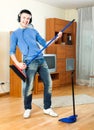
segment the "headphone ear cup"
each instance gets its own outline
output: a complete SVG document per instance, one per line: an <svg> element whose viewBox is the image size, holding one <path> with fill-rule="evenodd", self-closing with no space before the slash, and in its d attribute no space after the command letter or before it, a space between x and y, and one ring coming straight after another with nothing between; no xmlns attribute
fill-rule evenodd
<svg viewBox="0 0 94 130"><path fill-rule="evenodd" d="M18 14L18 22L20 22L20 16Z"/></svg>
<svg viewBox="0 0 94 130"><path fill-rule="evenodd" d="M29 22L29 25L32 21L32 16Z"/></svg>

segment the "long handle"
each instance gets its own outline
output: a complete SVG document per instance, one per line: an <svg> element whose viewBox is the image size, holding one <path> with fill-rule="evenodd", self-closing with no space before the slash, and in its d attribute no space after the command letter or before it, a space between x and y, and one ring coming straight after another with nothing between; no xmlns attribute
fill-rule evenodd
<svg viewBox="0 0 94 130"><path fill-rule="evenodd" d="M74 90L74 72L73 70L71 74L72 78L72 92L73 104L73 114L75 117L75 103Z"/></svg>
<svg viewBox="0 0 94 130"><path fill-rule="evenodd" d="M29 65L41 52L48 47L51 43L55 41L58 36L58 34L50 40L38 53L28 62L25 64ZM62 33L76 20L74 19L68 23L61 31Z"/></svg>

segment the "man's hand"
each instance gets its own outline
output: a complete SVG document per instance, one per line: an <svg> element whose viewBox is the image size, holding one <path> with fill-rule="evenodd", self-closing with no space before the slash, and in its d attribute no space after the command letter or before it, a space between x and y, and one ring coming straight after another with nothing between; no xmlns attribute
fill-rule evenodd
<svg viewBox="0 0 94 130"><path fill-rule="evenodd" d="M16 65L22 70L26 69L26 67L27 67L25 63L21 62L18 62Z"/></svg>
<svg viewBox="0 0 94 130"><path fill-rule="evenodd" d="M58 35L55 41L56 41L60 38L62 37L62 32L60 32L56 35Z"/></svg>
<svg viewBox="0 0 94 130"><path fill-rule="evenodd" d="M58 36L57 38L61 38L62 36L62 32L60 32L59 31Z"/></svg>
<svg viewBox="0 0 94 130"><path fill-rule="evenodd" d="M16 65L17 66L22 70L26 69L27 65L25 63L21 62L18 61L15 55L16 54L12 54L11 57L13 61Z"/></svg>

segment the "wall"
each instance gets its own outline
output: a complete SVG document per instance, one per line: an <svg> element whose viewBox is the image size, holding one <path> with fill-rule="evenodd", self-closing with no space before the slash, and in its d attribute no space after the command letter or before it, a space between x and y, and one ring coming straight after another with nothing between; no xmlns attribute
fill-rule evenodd
<svg viewBox="0 0 94 130"><path fill-rule="evenodd" d="M2 3L3 4L0 4L0 37L0 47L1 45L0 52L0 82L3 81L8 84L7 86L9 86L9 36L9 32L14 30L19 26L17 20L17 16L20 11L21 10L25 8L25 9L29 9L32 13L32 17L33 21L32 23L36 29L40 32L40 33L45 39L45 19L50 17L54 17L64 19L68 19L70 20L74 18L75 19L77 19L77 10L66 10L50 6L50 5L45 4L38 2L37 2L34 0L27 0L29 1L23 0L7 0L9 1L3 0ZM9 89L6 90L9 91Z"/></svg>
<svg viewBox="0 0 94 130"><path fill-rule="evenodd" d="M6 83L4 85L0 85L0 93L6 92L9 91L9 32L0 32L0 84L2 82Z"/></svg>
<svg viewBox="0 0 94 130"><path fill-rule="evenodd" d="M65 10L65 18L66 20L70 20L75 19L75 21L78 21L78 14L77 10L72 9L70 10Z"/></svg>
<svg viewBox="0 0 94 130"><path fill-rule="evenodd" d="M76 14L77 10L66 10L50 6L49 5L38 2L37 2L34 0L28 0L28 2L25 0L8 0L8 2L5 0L3 0L2 3L3 4L0 4L0 32L3 31L3 32L6 31L14 30L17 26L18 28L17 17L17 16L20 11L21 10L25 8L30 10L32 12L33 18L33 23L34 25L44 37L45 31L45 19L49 17L55 17L64 19L68 18L71 19L71 17L75 17L77 18Z"/></svg>

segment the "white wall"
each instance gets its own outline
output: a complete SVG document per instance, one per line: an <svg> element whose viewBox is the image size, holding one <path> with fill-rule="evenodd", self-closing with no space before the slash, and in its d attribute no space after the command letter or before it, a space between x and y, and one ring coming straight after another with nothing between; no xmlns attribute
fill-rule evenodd
<svg viewBox="0 0 94 130"><path fill-rule="evenodd" d="M45 38L45 22L46 18L50 18L52 17L71 20L73 19L77 19L77 10L68 10L60 9L55 7L49 6L49 5L38 2L37 2L34 0L3 0L0 5L0 47L1 45L0 50L0 81L9 82L9 32L14 30L19 26L17 20L17 16L19 12L23 9L28 9L32 12L32 16L33 22L32 22L35 28L39 31L41 35Z"/></svg>
<svg viewBox="0 0 94 130"><path fill-rule="evenodd" d="M63 11L60 9L49 6L33 0L8 0L8 2L5 0L3 0L2 3L3 4L0 4L0 31L7 31L14 30L17 26L18 28L17 16L20 11L25 8L30 10L32 12L33 22L34 26L42 33L43 36L45 32L44 27L45 29L45 19L48 17L55 17L64 18L65 16L64 11Z"/></svg>
<svg viewBox="0 0 94 130"><path fill-rule="evenodd" d="M0 93L6 92L9 91L9 32L0 32L0 84L2 82L6 83L4 85L0 85Z"/></svg>
<svg viewBox="0 0 94 130"><path fill-rule="evenodd" d="M78 21L78 14L77 10L72 9L70 10L65 10L65 18L66 20L70 20L75 19L75 21Z"/></svg>
<svg viewBox="0 0 94 130"><path fill-rule="evenodd" d="M76 15L75 15L77 11L73 10L68 10L68 11L54 7L50 6L49 5L38 2L37 2L34 0L7 0L9 1L3 0L2 3L1 5L0 3L0 31L7 31L14 30L17 26L18 28L17 16L20 11L21 10L25 8L30 10L32 12L33 22L34 26L38 29L40 33L44 36L45 32L45 19L49 17L55 17L65 19L67 14L69 14L67 18L71 19L71 17L76 17Z"/></svg>

